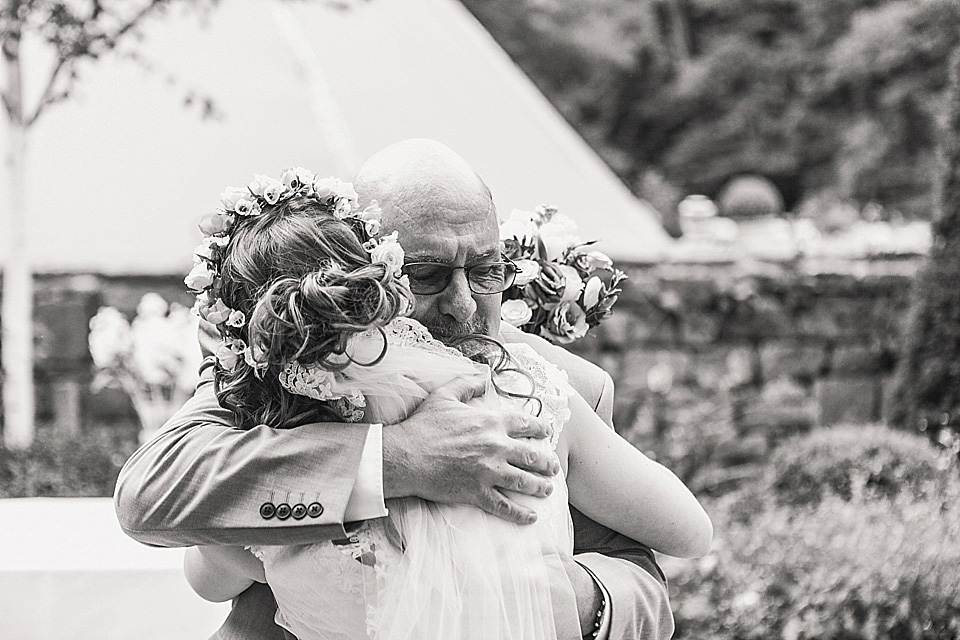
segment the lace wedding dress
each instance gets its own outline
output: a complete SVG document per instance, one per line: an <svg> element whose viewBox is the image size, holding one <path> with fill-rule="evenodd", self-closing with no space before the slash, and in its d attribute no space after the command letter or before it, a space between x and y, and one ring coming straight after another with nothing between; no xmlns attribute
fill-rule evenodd
<svg viewBox="0 0 960 640"><path fill-rule="evenodd" d="M468 506L442 505L414 498L387 501L390 516L360 524L348 539L302 546L262 546L250 548L264 564L266 577L278 602L277 622L302 640L554 640L557 625L578 625L575 600L560 561L561 554L572 554L572 531L563 477L556 477L553 494L544 499L510 495L539 513L535 525L518 526ZM424 327L411 319L398 318L385 328L385 335L367 331L352 342L353 358L359 362L375 361L386 339L388 347L381 363L368 367L352 364L335 375L334 391L362 399L364 421L395 424L408 415L430 392L457 377L482 375L489 378L491 371L432 338ZM553 425L552 440L543 442L553 456L561 429L569 417L568 400L571 390L563 374L524 344L507 346L515 362L531 378L509 371L498 376L496 385L514 392L533 393L543 406L539 415ZM496 392L491 385L486 395L471 402L493 409L522 410L526 400L509 398ZM300 370L284 383L300 387L311 384L310 371Z"/></svg>

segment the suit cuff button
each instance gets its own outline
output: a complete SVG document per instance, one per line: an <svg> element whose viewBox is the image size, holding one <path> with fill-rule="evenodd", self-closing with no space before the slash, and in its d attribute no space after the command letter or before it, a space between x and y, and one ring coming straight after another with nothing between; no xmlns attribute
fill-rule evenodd
<svg viewBox="0 0 960 640"><path fill-rule="evenodd" d="M301 520L306 516L307 512L307 507L302 504L298 503L292 507L291 513L292 517L296 520Z"/></svg>
<svg viewBox="0 0 960 640"><path fill-rule="evenodd" d="M292 509L288 503L283 503L276 506L276 515L278 519L283 520L287 519L291 514Z"/></svg>
<svg viewBox="0 0 960 640"><path fill-rule="evenodd" d="M318 502L312 502L307 508L307 514L312 518L317 518L323 513L324 509L322 505Z"/></svg>
<svg viewBox="0 0 960 640"><path fill-rule="evenodd" d="M274 504L270 502L267 502L262 504L259 510L260 514L263 519L271 519L276 513L276 508Z"/></svg>

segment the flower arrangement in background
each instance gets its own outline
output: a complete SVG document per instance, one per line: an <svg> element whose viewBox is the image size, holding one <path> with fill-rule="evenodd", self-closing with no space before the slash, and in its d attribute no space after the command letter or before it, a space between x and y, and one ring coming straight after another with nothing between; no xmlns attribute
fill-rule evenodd
<svg viewBox="0 0 960 640"><path fill-rule="evenodd" d="M602 252L588 249L593 242L583 242L576 234L576 224L554 207L540 206L534 211L514 210L500 226L500 237L504 244L505 255L516 263L518 271L514 285L504 292L501 316L504 321L527 332L537 334L557 344L568 344L585 336L587 332L608 317L622 290L621 286L627 275L613 266L612 260Z"/></svg>
<svg viewBox="0 0 960 640"><path fill-rule="evenodd" d="M138 304L136 317L131 322L115 307L102 307L91 320L88 344L97 372L93 382L94 391L109 387L122 389L130 398L141 424L140 441L144 441L184 404L194 391L202 358L197 338L197 321L188 308L175 303L170 305L157 293L146 293Z"/></svg>

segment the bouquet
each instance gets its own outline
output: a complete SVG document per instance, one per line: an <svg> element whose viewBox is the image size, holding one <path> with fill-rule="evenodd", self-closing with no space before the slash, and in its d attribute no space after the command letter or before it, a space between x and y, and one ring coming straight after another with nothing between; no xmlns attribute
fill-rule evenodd
<svg viewBox="0 0 960 640"><path fill-rule="evenodd" d="M568 344L583 337L587 332L609 316L622 290L621 286L627 275L613 266L611 259L601 252L588 249L595 242L582 242L576 235L576 224L569 218L552 207L542 206L533 211L514 210L500 226L500 236L505 248L505 255L516 263L518 270L515 282L504 294L501 315L503 321L558 344Z"/></svg>
<svg viewBox="0 0 960 640"><path fill-rule="evenodd" d="M146 293L138 304L136 318L131 322L115 307L102 307L91 320L88 344L97 372L93 382L94 393L106 387L120 388L130 397L141 424L140 441L144 441L184 404L196 387L201 357L197 336L197 321L188 308L175 303L170 305L157 293Z"/></svg>

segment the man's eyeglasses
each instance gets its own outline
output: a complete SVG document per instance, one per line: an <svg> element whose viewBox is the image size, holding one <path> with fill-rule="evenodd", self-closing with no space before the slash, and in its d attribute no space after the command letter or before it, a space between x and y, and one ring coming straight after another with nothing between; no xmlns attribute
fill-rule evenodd
<svg viewBox="0 0 960 640"><path fill-rule="evenodd" d="M505 259L499 262L477 264L469 267L454 267L442 263L430 262L414 262L405 264L402 268L402 273L408 276L412 293L420 295L429 295L441 293L449 284L455 270L464 269L469 288L474 294L495 294L506 290L514 283L517 273L517 266L511 261Z"/></svg>

